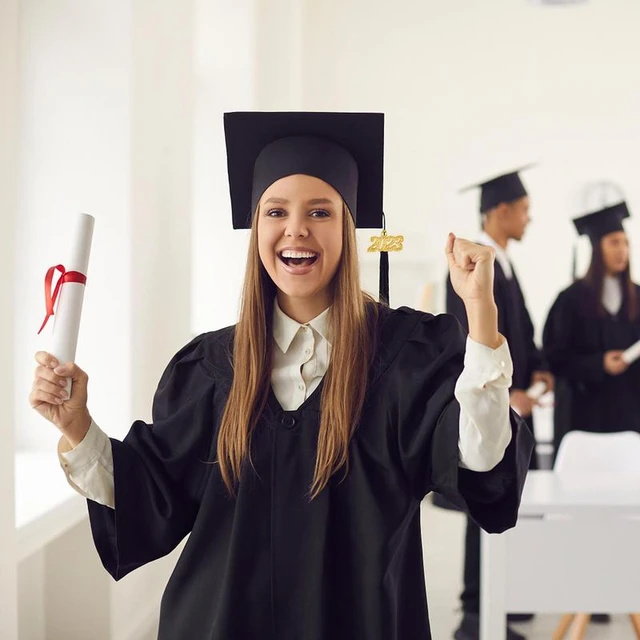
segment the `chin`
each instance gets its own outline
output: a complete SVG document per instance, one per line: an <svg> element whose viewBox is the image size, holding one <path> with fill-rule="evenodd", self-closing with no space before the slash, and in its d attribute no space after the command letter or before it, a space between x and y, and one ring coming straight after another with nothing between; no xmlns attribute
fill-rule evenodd
<svg viewBox="0 0 640 640"><path fill-rule="evenodd" d="M306 285L302 283L296 283L276 282L277 289L288 297L302 299L306 298L308 299L313 298L322 293L325 290L320 285L314 284L310 284Z"/></svg>

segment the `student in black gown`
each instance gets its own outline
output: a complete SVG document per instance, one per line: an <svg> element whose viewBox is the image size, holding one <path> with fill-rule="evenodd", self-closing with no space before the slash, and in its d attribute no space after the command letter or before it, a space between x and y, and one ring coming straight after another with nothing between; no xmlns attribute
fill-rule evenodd
<svg viewBox="0 0 640 640"><path fill-rule="evenodd" d="M116 580L171 551L187 534L191 534L166 588L161 609L159 639L287 640L430 640L421 542L420 501L436 488L491 533L514 526L533 443L529 430L509 407L510 359L507 343L499 333L493 291L493 254L490 249L450 236L446 248L453 282L467 307L469 330L465 357L465 334L453 316L434 316L404 308L392 310L360 292L354 228L381 228L383 121L382 114L237 113L225 117L234 227L252 229L239 324L200 336L177 353L162 376L154 402L152 426L138 420L123 441L108 438L96 425L87 409L87 375L73 363L62 364L40 351L30 404L62 431L59 454L71 485L87 496L92 533L103 564ZM59 387L67 375L74 381L71 399Z"/></svg>
<svg viewBox="0 0 640 640"><path fill-rule="evenodd" d="M541 353L534 341L534 329L514 267L507 254L508 243L512 240L521 241L529 221L529 198L518 171L502 175L480 184L480 211L482 218L482 230L478 242L493 248L496 253L494 295L498 309L498 321L500 332L506 337L510 347L514 366L513 385L510 391L511 406L524 418L533 432L532 412L535 401L526 391L537 382L543 382L546 390L553 389L553 376L546 370ZM455 636L456 640L476 640L479 636L480 576L480 529L474 519L468 518L465 539L464 589L461 595L463 618ZM464 304L448 277L446 289L446 309L448 313L455 315L466 329L467 324ZM517 640L523 636L512 629L508 629L508 640ZM529 619L528 615L510 615L508 620L515 621ZM531 468L537 468L535 451L530 462ZM440 498L435 498L436 504L447 507Z"/></svg>
<svg viewBox="0 0 640 640"><path fill-rule="evenodd" d="M578 234L589 236L592 246L591 263L585 276L560 293L549 312L544 331L544 348L549 363L559 382L555 435L556 451L564 434L571 430L581 430L595 432L640 431L640 361L628 366L622 358L623 351L640 339L640 289L631 279L628 241L622 222L629 214L626 203L622 202L574 220Z"/></svg>

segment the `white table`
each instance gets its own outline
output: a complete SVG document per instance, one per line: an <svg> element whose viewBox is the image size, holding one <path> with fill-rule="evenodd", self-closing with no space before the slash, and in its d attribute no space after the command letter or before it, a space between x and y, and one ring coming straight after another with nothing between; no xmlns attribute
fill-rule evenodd
<svg viewBox="0 0 640 640"><path fill-rule="evenodd" d="M527 477L517 526L501 535L482 533L481 592L481 640L505 640L505 612L563 613L586 612L630 613L640 611L640 468L638 474L561 474L551 471L530 471Z"/></svg>

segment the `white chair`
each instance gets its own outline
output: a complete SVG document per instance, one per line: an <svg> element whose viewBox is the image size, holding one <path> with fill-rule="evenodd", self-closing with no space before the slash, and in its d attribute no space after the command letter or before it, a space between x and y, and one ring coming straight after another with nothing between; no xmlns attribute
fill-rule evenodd
<svg viewBox="0 0 640 640"><path fill-rule="evenodd" d="M597 433L578 431L571 431L565 435L561 442L554 466L554 471L558 473L569 472L588 472L593 474L612 472L640 473L640 434L635 432ZM553 640L563 640L569 628L573 625L570 640L583 640L592 614L581 614L565 614L554 632ZM629 614L637 638L640 640L640 614Z"/></svg>
<svg viewBox="0 0 640 640"><path fill-rule="evenodd" d="M598 473L617 472L640 473L640 433L627 431L615 433L595 433L579 431L571 431L565 435L560 444L553 471L560 473L565 472L589 472Z"/></svg>

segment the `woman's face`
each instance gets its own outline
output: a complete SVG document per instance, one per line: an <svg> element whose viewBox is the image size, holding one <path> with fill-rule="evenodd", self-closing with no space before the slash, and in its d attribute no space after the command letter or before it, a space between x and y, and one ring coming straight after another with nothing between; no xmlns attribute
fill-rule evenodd
<svg viewBox="0 0 640 640"><path fill-rule="evenodd" d="M629 245L627 237L624 231L617 231L605 235L601 240L601 245L604 263L606 271L611 275L618 274L626 270L629 262Z"/></svg>
<svg viewBox="0 0 640 640"><path fill-rule="evenodd" d="M320 179L305 175L292 175L276 181L265 191L260 200L257 225L258 249L261 262L278 289L278 301L285 312L293 316L292 309L308 308L312 318L331 304L330 284L337 270L342 255L343 239L343 200L335 189Z"/></svg>

